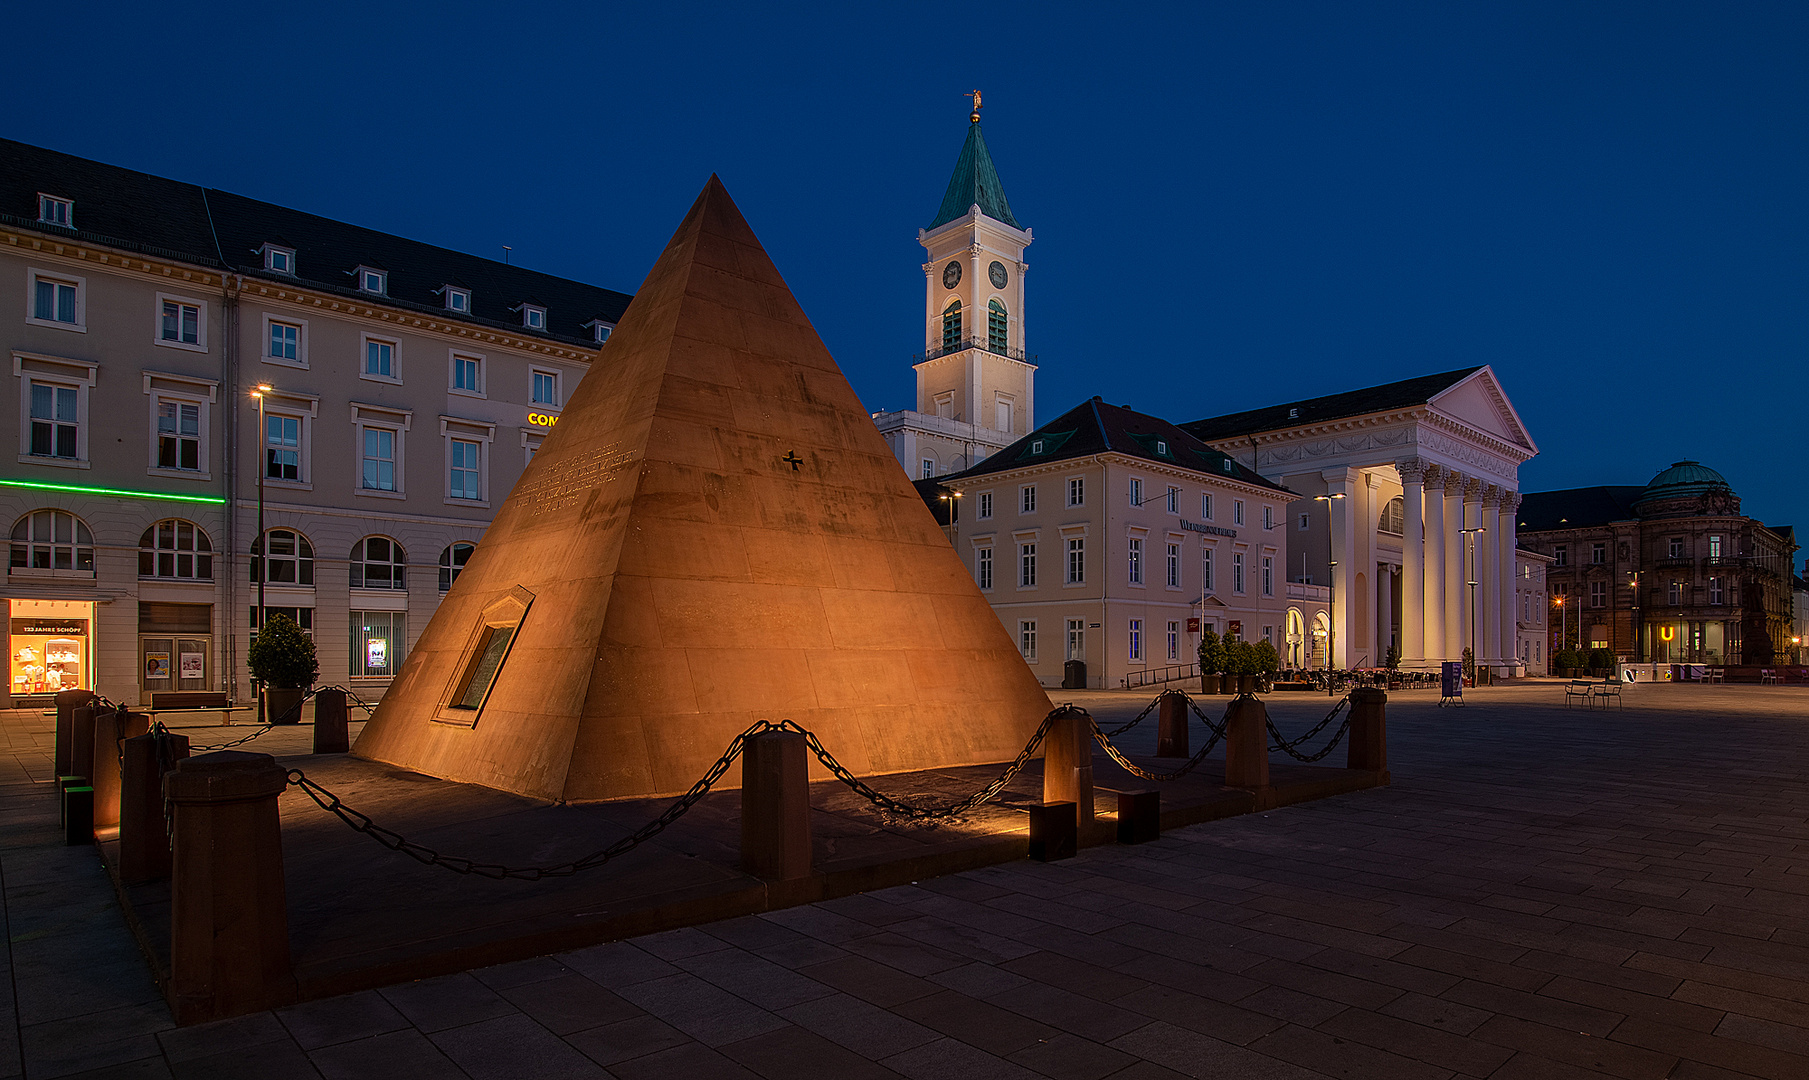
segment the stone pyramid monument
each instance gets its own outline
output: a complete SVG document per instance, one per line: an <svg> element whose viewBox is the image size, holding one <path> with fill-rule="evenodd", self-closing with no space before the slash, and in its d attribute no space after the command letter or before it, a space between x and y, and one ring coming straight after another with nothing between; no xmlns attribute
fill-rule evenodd
<svg viewBox="0 0 1809 1080"><path fill-rule="evenodd" d="M356 755L429 774L548 799L587 800L656 796L688 790L733 738L756 720L791 718L812 730L851 771L865 775L1011 760L1051 705L724 187L712 176L416 645L354 748Z"/></svg>

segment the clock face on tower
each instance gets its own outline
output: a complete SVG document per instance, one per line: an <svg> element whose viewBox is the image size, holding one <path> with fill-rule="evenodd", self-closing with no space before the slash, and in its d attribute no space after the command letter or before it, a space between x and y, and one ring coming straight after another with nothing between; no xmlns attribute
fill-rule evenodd
<svg viewBox="0 0 1809 1080"><path fill-rule="evenodd" d="M945 288L954 289L959 283L962 276L961 266L958 261L951 261L944 267L942 279Z"/></svg>
<svg viewBox="0 0 1809 1080"><path fill-rule="evenodd" d="M993 261L989 268L989 278L994 288L1001 289L1006 287L1008 280L1006 268L999 261Z"/></svg>

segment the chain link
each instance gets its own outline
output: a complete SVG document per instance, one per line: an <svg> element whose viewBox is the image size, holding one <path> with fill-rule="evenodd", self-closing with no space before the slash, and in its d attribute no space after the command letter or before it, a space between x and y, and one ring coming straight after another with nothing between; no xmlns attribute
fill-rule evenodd
<svg viewBox="0 0 1809 1080"><path fill-rule="evenodd" d="M1139 767L1122 754L1111 742L1107 733L1101 731L1095 722L1093 726L1093 738L1120 767L1140 778L1156 782L1169 782L1183 778L1201 764L1224 737L1223 727L1212 729L1213 733L1205 745L1180 768L1170 773L1153 773Z"/></svg>
<svg viewBox="0 0 1809 1080"><path fill-rule="evenodd" d="M1110 737L1115 737L1128 731L1140 724L1159 705L1163 698L1172 694L1178 694L1186 700L1187 696L1183 691L1171 688L1160 693L1132 720L1106 733Z"/></svg>
<svg viewBox="0 0 1809 1080"><path fill-rule="evenodd" d="M1317 762L1330 754L1348 731L1351 719L1347 714L1329 743L1315 754L1307 755L1298 752L1296 748L1318 736L1349 704L1349 694L1341 698L1327 716L1308 732L1290 741L1286 739L1272 721L1264 717L1268 735L1274 740L1269 746L1270 751L1279 750L1300 761L1307 763Z"/></svg>

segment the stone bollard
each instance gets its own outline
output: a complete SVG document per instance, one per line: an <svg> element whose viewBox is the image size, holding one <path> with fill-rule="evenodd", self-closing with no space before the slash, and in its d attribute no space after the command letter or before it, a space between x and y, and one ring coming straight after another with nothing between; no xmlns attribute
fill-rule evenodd
<svg viewBox="0 0 1809 1080"><path fill-rule="evenodd" d="M1387 695L1383 690L1372 688L1361 688L1352 691L1350 697L1350 726L1347 743L1348 747L1347 768L1374 771L1387 774L1385 710Z"/></svg>
<svg viewBox="0 0 1809 1080"><path fill-rule="evenodd" d="M72 709L71 720L70 764L65 773L72 774L77 767L86 773L92 768L93 754L93 734L96 714L104 710L96 704L77 706Z"/></svg>
<svg viewBox="0 0 1809 1080"><path fill-rule="evenodd" d="M297 994L290 959L278 799L287 784L286 772L269 755L227 750L184 759L165 777L165 792L173 805L174 827L169 1002L177 1024L192 1024L265 1010L292 1002Z"/></svg>
<svg viewBox="0 0 1809 1080"><path fill-rule="evenodd" d="M747 738L743 750L741 838L743 870L755 876L772 881L786 881L809 877L812 867L808 773L808 748L804 734L788 731L769 731Z"/></svg>
<svg viewBox="0 0 1809 1080"><path fill-rule="evenodd" d="M110 828L119 824L121 788L121 746L124 739L138 736L149 730L149 717L144 714L110 710L102 710L95 713L92 731L92 763L89 779L94 789L94 824L96 828Z"/></svg>
<svg viewBox="0 0 1809 1080"><path fill-rule="evenodd" d="M56 775L66 775L70 773L72 764L73 715L76 708L94 703L96 696L94 692L86 690L63 690L56 693L56 721L54 761Z"/></svg>
<svg viewBox="0 0 1809 1080"><path fill-rule="evenodd" d="M1269 787L1268 737L1266 708L1260 699L1246 695L1234 699L1229 708L1226 719L1226 786L1263 790Z"/></svg>
<svg viewBox="0 0 1809 1080"><path fill-rule="evenodd" d="M1121 790L1116 793L1118 814L1117 839L1120 844L1136 844L1156 841L1160 835L1160 792L1156 790Z"/></svg>
<svg viewBox="0 0 1809 1080"><path fill-rule="evenodd" d="M63 809L64 841L66 846L77 846L93 843L93 787L84 785L63 788Z"/></svg>
<svg viewBox="0 0 1809 1080"><path fill-rule="evenodd" d="M1187 722L1188 718L1187 701L1181 694L1167 693L1158 700L1158 732L1156 756L1186 758L1190 756Z"/></svg>
<svg viewBox="0 0 1809 1080"><path fill-rule="evenodd" d="M1072 801L1046 802L1030 805L1028 857L1037 861L1053 861L1073 857L1077 851L1077 807Z"/></svg>
<svg viewBox="0 0 1809 1080"><path fill-rule="evenodd" d="M119 866L122 882L135 884L169 877L171 868L170 840L165 812L163 778L174 769L177 761L189 758L189 741L186 736L148 733L123 741L123 767L119 821Z"/></svg>
<svg viewBox="0 0 1809 1080"><path fill-rule="evenodd" d="M1091 717L1082 710L1072 709L1059 714L1049 728L1044 741L1044 781L1043 802L1048 803L1070 802L1074 804L1078 823L1082 826L1090 824L1095 816L1092 752L1093 745Z"/></svg>
<svg viewBox="0 0 1809 1080"><path fill-rule="evenodd" d="M347 694L342 688L322 688L314 693L315 712L314 717L313 754L344 753L349 751Z"/></svg>

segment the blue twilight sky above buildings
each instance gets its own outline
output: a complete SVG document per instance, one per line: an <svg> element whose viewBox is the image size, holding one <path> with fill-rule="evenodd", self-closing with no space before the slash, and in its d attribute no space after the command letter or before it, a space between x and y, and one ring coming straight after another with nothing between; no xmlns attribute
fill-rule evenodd
<svg viewBox="0 0 1809 1080"><path fill-rule="evenodd" d="M1475 364L1493 364L1543 453L1521 471L1524 490L1644 482L1676 458L1696 458L1726 474L1755 517L1808 527L1801 397L1809 298L1809 6L1798 4L1439 3L1226 3L1157 7L831 4L787 9L723 4L113 5L10 52L7 136L483 254L626 291L636 287L710 172L719 172L870 409L912 407L912 354L922 350L923 287L916 233L935 213L967 127L966 89L985 92L984 129L1016 217L1033 230L1026 313L1045 419L1092 394L1179 421Z"/></svg>

